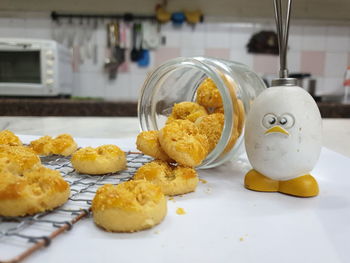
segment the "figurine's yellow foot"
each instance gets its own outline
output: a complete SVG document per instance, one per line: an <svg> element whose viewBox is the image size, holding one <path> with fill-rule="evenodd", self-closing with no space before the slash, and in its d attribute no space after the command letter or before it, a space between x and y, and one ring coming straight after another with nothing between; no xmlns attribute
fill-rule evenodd
<svg viewBox="0 0 350 263"><path fill-rule="evenodd" d="M282 193L300 197L310 197L318 195L319 191L318 183L317 182L314 177L309 174L302 176L290 180L284 181L280 181L279 184L279 189L278 191Z"/></svg>
<svg viewBox="0 0 350 263"><path fill-rule="evenodd" d="M269 192L277 192L279 188L279 182L275 180L269 178L263 175L257 171L253 169L246 174L244 183L246 188L250 189L251 190Z"/></svg>

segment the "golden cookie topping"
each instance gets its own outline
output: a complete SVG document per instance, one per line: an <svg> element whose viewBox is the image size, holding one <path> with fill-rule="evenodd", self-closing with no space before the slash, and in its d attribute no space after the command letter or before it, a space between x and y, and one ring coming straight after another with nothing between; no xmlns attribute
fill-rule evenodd
<svg viewBox="0 0 350 263"><path fill-rule="evenodd" d="M39 165L32 168L21 173L13 169L14 162L5 157L0 159L0 215L7 216L21 216L29 214L32 214L52 209L66 202L70 193L70 188L67 182L64 181L59 172Z"/></svg>
<svg viewBox="0 0 350 263"><path fill-rule="evenodd" d="M172 111L171 115L168 118L167 123L169 123L175 120L188 120L192 122L194 122L200 117L205 116L208 114L206 109L202 106L197 103L193 102L182 102L174 105Z"/></svg>
<svg viewBox="0 0 350 263"><path fill-rule="evenodd" d="M220 113L215 113L203 117L197 120L195 124L198 126L200 132L205 135L208 139L209 145L209 153L213 150L220 139L224 125L225 119L224 114Z"/></svg>
<svg viewBox="0 0 350 263"><path fill-rule="evenodd" d="M49 136L44 136L38 139L31 142L30 146L37 154L45 156L52 155L54 154L66 156L70 155L77 150L77 145L71 135L67 134L62 134L54 138L53 138Z"/></svg>
<svg viewBox="0 0 350 263"><path fill-rule="evenodd" d="M18 137L12 132L8 130L4 130L0 132L0 145L4 145L2 144L13 146L21 146L22 144L22 143Z"/></svg>
<svg viewBox="0 0 350 263"><path fill-rule="evenodd" d="M137 211L143 209L144 206L152 207L156 205L164 196L164 195L159 187L144 180L139 180L135 181L134 180L126 182L116 185L107 184L103 186L98 189L94 198L92 202L92 211L98 210L102 211L106 209L117 208L128 211L131 210L135 210Z"/></svg>
<svg viewBox="0 0 350 263"><path fill-rule="evenodd" d="M197 90L197 99L196 101L201 105L208 108L215 108L222 107L223 104L221 95L213 80L209 78L206 78L200 85Z"/></svg>
<svg viewBox="0 0 350 263"><path fill-rule="evenodd" d="M27 170L31 169L37 165L41 164L40 158L37 156L33 150L27 147L23 146L16 146L0 145L0 158L7 158L11 160L12 169L14 169L11 171L18 173L22 173Z"/></svg>
<svg viewBox="0 0 350 263"><path fill-rule="evenodd" d="M137 149L144 153L145 154L155 158L155 159L159 159L165 161L171 162L172 161L170 157L165 153L160 144L158 138L159 131L143 131L137 136L136 145L137 145Z"/></svg>
<svg viewBox="0 0 350 263"><path fill-rule="evenodd" d="M193 168L187 167L171 165L163 161L157 160L146 164L140 167L134 175L133 179L137 180L144 179L153 183L161 187L162 191L167 195L176 195L188 193L194 191L198 183L198 179L196 171Z"/></svg>
<svg viewBox="0 0 350 263"><path fill-rule="evenodd" d="M103 145L96 148L88 147L80 149L73 154L71 160L73 166L77 171L81 173L94 174L103 174L116 172L125 169L126 165L126 155L118 146L114 145Z"/></svg>
<svg viewBox="0 0 350 263"><path fill-rule="evenodd" d="M178 163L186 166L193 167L198 165L204 160L208 153L209 147L208 139L205 135L201 134L197 126L193 123L187 120L176 120L164 126L160 131L159 136L159 140L161 145L163 149L168 155L170 157Z"/></svg>

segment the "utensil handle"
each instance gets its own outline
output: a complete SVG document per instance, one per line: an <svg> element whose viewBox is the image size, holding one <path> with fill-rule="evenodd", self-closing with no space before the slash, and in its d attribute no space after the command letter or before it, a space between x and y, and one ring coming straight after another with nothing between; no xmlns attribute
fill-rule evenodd
<svg viewBox="0 0 350 263"><path fill-rule="evenodd" d="M282 4L281 0L274 0L274 4L275 18L277 31L278 41L280 60L280 64L279 77L282 78L288 78L287 59L288 42L289 34L289 29L291 9L292 0L287 0L286 14L284 19L283 15Z"/></svg>

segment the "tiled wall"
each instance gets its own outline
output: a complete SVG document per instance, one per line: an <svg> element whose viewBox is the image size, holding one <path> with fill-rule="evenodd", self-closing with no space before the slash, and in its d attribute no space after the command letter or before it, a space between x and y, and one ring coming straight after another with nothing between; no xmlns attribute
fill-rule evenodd
<svg viewBox="0 0 350 263"><path fill-rule="evenodd" d="M194 28L185 25L180 28L173 28L170 23L161 27L161 34L166 37L166 43L156 50L150 52L151 62L148 68L139 68L135 63L127 62L119 72L116 80L109 80L103 69L105 56L106 36L104 23L100 23L97 29L91 34L91 39L97 39L98 53L98 60L95 65L90 58L83 57L83 62L77 66L74 75L74 95L86 97L102 97L109 100L133 101L137 99L139 90L147 74L154 68L168 59L180 56L210 56L234 60L244 63L263 76L271 77L278 71L278 57L270 55L256 55L248 54L245 47L252 34L261 30L274 30L274 24L262 23L206 23L198 25ZM342 86L343 76L347 66L350 65L350 28L343 26L312 26L305 24L292 25L290 32L288 63L290 72L310 72L317 80L317 91L318 95L327 94L339 94L343 92ZM79 35L80 30L78 25L72 26L63 25L59 29L48 19L27 19L1 18L0 23L0 37L22 37L55 38L59 37L61 41L67 42L66 36L62 32L69 31L71 35Z"/></svg>

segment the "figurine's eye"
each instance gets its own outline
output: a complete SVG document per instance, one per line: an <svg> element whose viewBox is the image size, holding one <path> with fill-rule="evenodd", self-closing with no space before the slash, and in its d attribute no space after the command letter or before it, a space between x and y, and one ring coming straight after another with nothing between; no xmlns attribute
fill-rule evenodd
<svg viewBox="0 0 350 263"><path fill-rule="evenodd" d="M294 117L290 114L284 114L278 118L278 123L285 128L291 128L294 124Z"/></svg>
<svg viewBox="0 0 350 263"><path fill-rule="evenodd" d="M263 118L263 119L262 123L265 128L269 128L277 124L277 117L275 115L268 113L270 114L266 114Z"/></svg>

